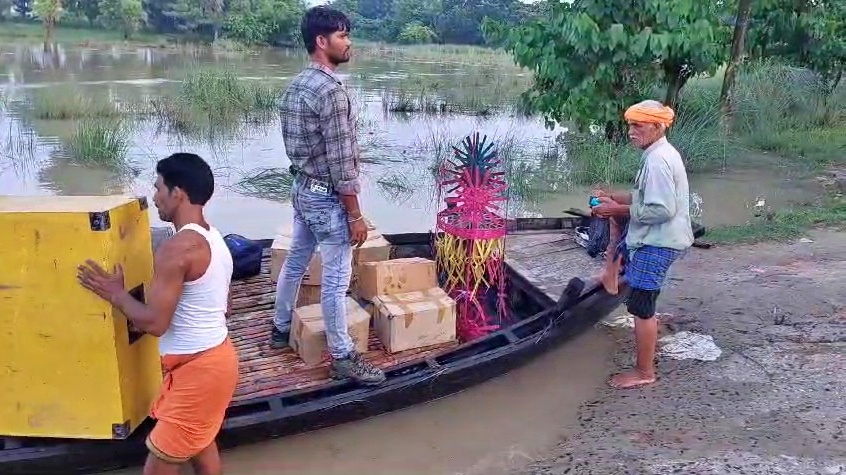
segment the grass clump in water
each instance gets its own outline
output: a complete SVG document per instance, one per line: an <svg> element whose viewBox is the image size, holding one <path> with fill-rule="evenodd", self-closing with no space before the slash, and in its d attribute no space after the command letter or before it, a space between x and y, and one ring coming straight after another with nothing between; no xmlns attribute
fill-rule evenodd
<svg viewBox="0 0 846 475"><path fill-rule="evenodd" d="M129 147L131 130L121 121L99 121L87 120L80 123L65 145L65 150L76 163L114 169L120 169L126 166L125 160Z"/></svg>
<svg viewBox="0 0 846 475"><path fill-rule="evenodd" d="M263 84L239 79L234 69L203 69L188 73L174 96L157 98L150 101L150 111L167 129L182 134L192 135L225 133L238 130L246 121L252 124L268 122L276 106L279 93L279 89Z"/></svg>
<svg viewBox="0 0 846 475"><path fill-rule="evenodd" d="M105 118L118 116L119 112L115 104L104 98L93 98L84 96L68 88L47 88L34 94L31 105L31 112L34 119L47 120L70 120L88 118Z"/></svg>
<svg viewBox="0 0 846 475"><path fill-rule="evenodd" d="M212 70L198 70L187 75L180 88L178 98L181 103L188 104L212 116L219 115L223 117L233 114L245 115L254 112L265 111L273 108L276 104L278 91L265 85L240 80L234 69L226 69Z"/></svg>
<svg viewBox="0 0 846 475"><path fill-rule="evenodd" d="M294 178L287 169L277 168L261 168L246 175L235 184L236 191L242 194L249 196L279 201L286 201L290 199L292 185L293 185Z"/></svg>

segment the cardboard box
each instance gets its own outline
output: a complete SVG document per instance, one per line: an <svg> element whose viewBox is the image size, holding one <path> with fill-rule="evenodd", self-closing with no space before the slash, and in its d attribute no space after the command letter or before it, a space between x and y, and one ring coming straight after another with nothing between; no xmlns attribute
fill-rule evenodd
<svg viewBox="0 0 846 475"><path fill-rule="evenodd" d="M351 286L356 278L358 264L389 259L391 246L374 227L370 225L367 239L360 248L353 248L353 271L351 277ZM291 247L291 228L282 228L272 243L271 248L270 278L272 282L276 283L283 264ZM319 246L317 246L302 281L303 285L320 285L322 278L322 261Z"/></svg>
<svg viewBox="0 0 846 475"><path fill-rule="evenodd" d="M364 299L372 301L377 295L391 295L410 292L427 290L438 286L435 261L423 258L415 257L363 263L359 267L359 278L357 288L357 295Z"/></svg>
<svg viewBox="0 0 846 475"><path fill-rule="evenodd" d="M450 342L456 339L456 303L439 286L428 290L391 295L383 295L375 297L373 310L374 328L376 335L390 353Z"/></svg>
<svg viewBox="0 0 846 475"><path fill-rule="evenodd" d="M294 309L289 344L307 365L316 365L328 358L328 346L326 341L325 326L320 303ZM358 352L365 353L368 348L370 321L371 315L359 304L353 299L348 297L346 301L347 315L347 328Z"/></svg>
<svg viewBox="0 0 846 475"><path fill-rule="evenodd" d="M4 250L0 264L0 338L0 389L0 433L6 436L93 439L125 439L148 417L150 406L158 395L162 378L157 337L138 332L121 311L82 286L77 279L77 267L90 258L110 272L117 263L123 266L125 288L137 299L146 303L153 271L152 240L147 199L124 196L0 196L0 249Z"/></svg>
<svg viewBox="0 0 846 475"><path fill-rule="evenodd" d="M271 245L270 280L275 283L278 279L281 269L291 247L291 236L279 235L274 240ZM319 285L322 277L322 263L319 252L315 252L306 270L302 283L308 285Z"/></svg>
<svg viewBox="0 0 846 475"><path fill-rule="evenodd" d="M359 265L370 262L374 262L388 260L390 257L391 245L382 235L377 233L374 235L368 235L368 239L358 248L353 247L353 264Z"/></svg>
<svg viewBox="0 0 846 475"><path fill-rule="evenodd" d="M320 304L321 294L321 286L317 285L301 285L299 291L296 303L295 308L303 307L316 304Z"/></svg>

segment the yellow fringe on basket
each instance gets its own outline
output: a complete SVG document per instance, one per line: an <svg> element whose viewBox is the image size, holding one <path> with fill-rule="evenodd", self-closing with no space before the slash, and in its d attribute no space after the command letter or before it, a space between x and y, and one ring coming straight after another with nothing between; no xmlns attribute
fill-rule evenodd
<svg viewBox="0 0 846 475"><path fill-rule="evenodd" d="M460 238L446 233L435 241L436 261L439 270L444 272L446 276L445 289L450 290L461 288L475 295L480 285L489 286L487 273L488 263L493 259L501 259L504 255L504 238L493 239L475 240L471 243L466 239ZM467 272L469 268L471 281L467 282ZM468 256L468 248L472 244L472 251ZM472 288L467 287L472 284Z"/></svg>

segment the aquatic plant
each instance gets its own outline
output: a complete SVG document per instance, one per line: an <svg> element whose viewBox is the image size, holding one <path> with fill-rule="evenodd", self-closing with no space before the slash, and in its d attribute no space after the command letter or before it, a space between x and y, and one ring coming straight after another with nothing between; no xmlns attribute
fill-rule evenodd
<svg viewBox="0 0 846 475"><path fill-rule="evenodd" d="M202 69L191 72L185 76L178 93L178 103L195 107L213 117L218 116L223 118L236 114L246 115L252 112L271 109L275 106L279 91L263 84L240 79L234 69L229 68L221 69Z"/></svg>
<svg viewBox="0 0 846 475"><path fill-rule="evenodd" d="M294 178L287 169L271 167L272 168L262 168L256 169L248 173L235 183L234 188L237 192L254 197L279 201L286 201L290 199L290 193Z"/></svg>
<svg viewBox="0 0 846 475"><path fill-rule="evenodd" d="M39 90L33 94L31 105L31 116L36 119L45 120L69 120L85 118L96 118L117 117L120 113L115 104L106 97L100 96L91 97L82 95L69 87L51 87Z"/></svg>
<svg viewBox="0 0 846 475"><path fill-rule="evenodd" d="M123 168L127 165L125 161L130 143L131 130L124 121L84 120L78 124L75 130L64 146L71 159L78 163L117 169Z"/></svg>

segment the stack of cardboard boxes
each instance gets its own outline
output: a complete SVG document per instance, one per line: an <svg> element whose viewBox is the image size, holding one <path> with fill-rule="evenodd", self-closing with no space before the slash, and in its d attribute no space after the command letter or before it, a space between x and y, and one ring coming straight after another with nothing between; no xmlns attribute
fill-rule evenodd
<svg viewBox="0 0 846 475"><path fill-rule="evenodd" d="M392 353L444 343L454 340L456 335L456 325L455 302L438 286L435 263L431 260L420 258L405 258L363 264L359 270L359 279L358 296L371 302L371 312L374 322L375 333L388 352Z"/></svg>
<svg viewBox="0 0 846 475"><path fill-rule="evenodd" d="M366 353L371 323L377 337L390 353L449 342L455 339L455 302L438 287L434 260L420 258L390 259L390 245L368 221L368 237L365 243L353 252L353 269L350 287L351 296L347 300L348 328L359 352ZM318 364L326 358L327 349L320 300L321 263L320 254L316 251L303 279L292 321L291 345L308 365ZM271 281L276 282L290 247L291 235L289 228L281 231L271 247Z"/></svg>

